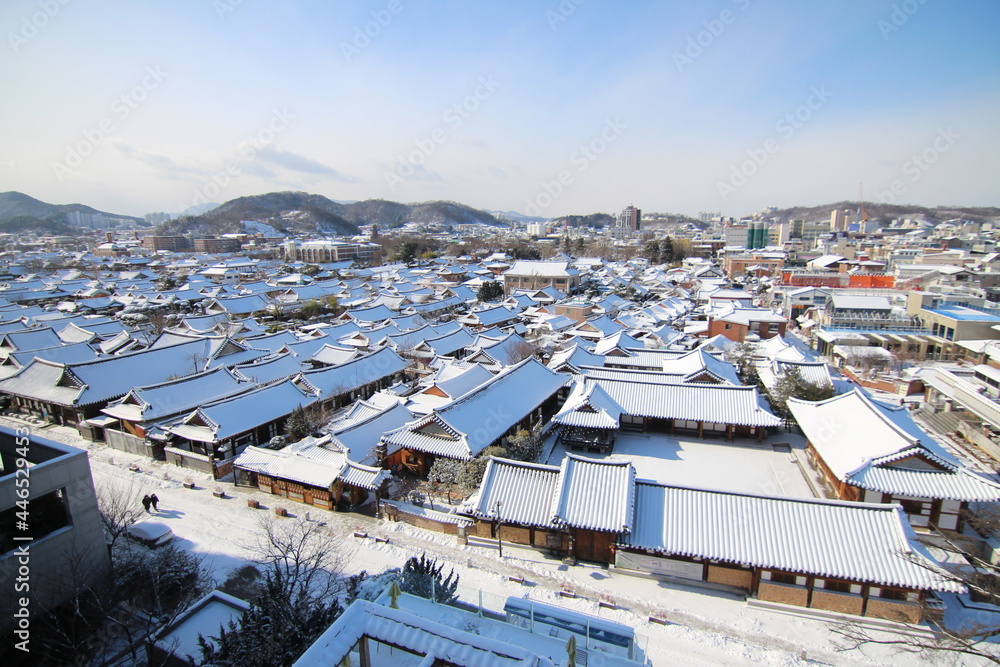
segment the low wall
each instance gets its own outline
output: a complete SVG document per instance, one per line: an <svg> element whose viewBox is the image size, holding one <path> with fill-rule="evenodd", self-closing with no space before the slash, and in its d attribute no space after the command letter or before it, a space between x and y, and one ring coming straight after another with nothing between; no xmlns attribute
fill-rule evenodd
<svg viewBox="0 0 1000 667"><path fill-rule="evenodd" d="M752 586L753 572L748 570L713 565L709 565L708 570L707 581L714 583L737 587L750 590Z"/></svg>
<svg viewBox="0 0 1000 667"><path fill-rule="evenodd" d="M869 598L865 615L871 617L916 624L921 622L923 614L922 606L907 602L877 598Z"/></svg>
<svg viewBox="0 0 1000 667"><path fill-rule="evenodd" d="M860 595L823 590L814 590L812 596L811 607L836 612L855 615L860 615L862 612L864 600Z"/></svg>
<svg viewBox="0 0 1000 667"><path fill-rule="evenodd" d="M808 589L801 587L775 583L765 581L761 581L758 588L758 598L762 600L806 607L808 602Z"/></svg>

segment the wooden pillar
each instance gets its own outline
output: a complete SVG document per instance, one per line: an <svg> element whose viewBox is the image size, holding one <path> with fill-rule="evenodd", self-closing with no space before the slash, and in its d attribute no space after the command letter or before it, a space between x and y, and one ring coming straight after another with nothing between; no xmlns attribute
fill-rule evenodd
<svg viewBox="0 0 1000 667"><path fill-rule="evenodd" d="M732 424L728 424L727 427L727 440L731 443L734 439L734 425Z"/></svg>
<svg viewBox="0 0 1000 667"><path fill-rule="evenodd" d="M360 667L371 667L372 663L371 662L370 650L368 642L369 641L368 637L363 635L358 643Z"/></svg>
<svg viewBox="0 0 1000 667"><path fill-rule="evenodd" d="M704 439L704 422L700 420L698 422L698 436L700 439Z"/></svg>

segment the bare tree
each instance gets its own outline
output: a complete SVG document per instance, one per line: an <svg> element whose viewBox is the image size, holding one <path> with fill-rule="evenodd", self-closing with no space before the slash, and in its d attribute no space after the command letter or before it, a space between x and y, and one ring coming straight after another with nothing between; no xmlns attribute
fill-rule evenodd
<svg viewBox="0 0 1000 667"><path fill-rule="evenodd" d="M145 493L145 489L132 477L127 481L111 478L104 478L96 486L96 492L99 512L108 539L109 545L113 548L120 537L143 516L144 512L141 500Z"/></svg>
<svg viewBox="0 0 1000 667"><path fill-rule="evenodd" d="M537 347L528 341L520 338L508 346L506 352L507 362L510 366L516 364L523 360L536 355L538 351Z"/></svg>
<svg viewBox="0 0 1000 667"><path fill-rule="evenodd" d="M338 593L342 585L339 576L344 566L353 555L353 550L349 550L342 536L335 536L318 523L300 519L276 519L272 517L263 517L253 539L246 546L254 555L254 559L262 566L266 575L270 575L279 584L289 599L298 603L309 604L326 600Z"/></svg>
<svg viewBox="0 0 1000 667"><path fill-rule="evenodd" d="M1000 649L996 648L1000 636L1000 626L995 613L967 611L961 624L945 623L940 610L924 602L921 609L924 616L937 626L935 635L930 637L872 630L858 622L843 622L832 629L846 640L837 650L846 651L869 645L879 645L889 647L901 653L975 656L1000 665ZM955 533L943 533L932 538L920 538L922 542L965 560L967 564L951 566L946 570L911 553L905 553L900 555L916 565L934 572L945 580L966 587L972 600L996 606L1000 605L1000 565L983 558L979 542ZM968 525L983 534L995 534L1000 527L1000 516L993 514L984 516L967 513L966 517Z"/></svg>

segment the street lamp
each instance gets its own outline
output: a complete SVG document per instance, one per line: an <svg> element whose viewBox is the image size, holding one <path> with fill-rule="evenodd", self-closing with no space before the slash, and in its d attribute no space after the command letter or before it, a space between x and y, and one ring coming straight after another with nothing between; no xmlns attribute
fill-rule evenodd
<svg viewBox="0 0 1000 667"><path fill-rule="evenodd" d="M496 500L494 512L495 512L497 523L497 535L499 551L499 555L502 560L503 557L503 551L501 531L502 521L500 512L501 504L501 500Z"/></svg>

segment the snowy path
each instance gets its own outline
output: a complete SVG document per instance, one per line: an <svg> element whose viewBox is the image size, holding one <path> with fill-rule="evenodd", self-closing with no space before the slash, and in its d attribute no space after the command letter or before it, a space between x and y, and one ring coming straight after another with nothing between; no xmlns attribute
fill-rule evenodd
<svg viewBox="0 0 1000 667"><path fill-rule="evenodd" d="M160 498L160 511L155 518L170 525L184 547L202 555L220 583L249 556L244 544L271 508L284 506L292 516L324 521L332 533L343 538L341 544L346 555L345 574L400 567L408 557L426 552L455 568L463 588L480 589L495 602L510 595L523 595L631 625L649 640L647 657L652 665L684 665L925 664L942 664L925 659L897 656L880 649L875 660L859 652L839 653L833 648L837 638L826 622L754 609L732 595L665 583L589 566L570 567L532 550L504 545L504 558L501 562L494 544L461 546L454 536L425 531L405 524L384 522L354 514L327 512L257 491L221 484L229 497L222 500L211 495L215 485L207 476L79 440L69 428L36 429L38 434L89 449L95 483L107 479L134 479ZM388 544L352 535L357 530L389 538ZM611 611L598 608L597 599L613 599L621 608ZM672 624L664 626L648 623L650 613L668 619ZM562 599L557 592L570 587L582 598ZM267 510L248 508L246 498L257 498ZM185 489L180 482L189 476L195 480L197 489ZM510 575L522 576L529 585L508 581ZM137 462L143 472L130 472L128 464Z"/></svg>

